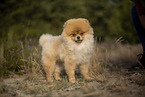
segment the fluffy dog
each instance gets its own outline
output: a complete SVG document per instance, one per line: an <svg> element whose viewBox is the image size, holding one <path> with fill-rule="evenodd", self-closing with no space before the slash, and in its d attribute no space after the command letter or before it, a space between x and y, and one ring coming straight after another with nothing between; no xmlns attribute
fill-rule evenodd
<svg viewBox="0 0 145 97"><path fill-rule="evenodd" d="M89 63L91 55L93 48L94 40L93 33L94 33L92 28L90 25L88 20L83 18L79 18L77 19L71 19L65 22L63 26L63 31L61 35L59 36L53 36L49 34L44 34L40 37L39 42L39 43L42 47L42 62L44 69L45 70L48 82L52 82L53 81L51 77L54 71L54 76L55 80L61 80L59 74L63 66L65 66L64 67L69 78L69 82L75 83L75 69L76 65L79 65L80 67L81 73L84 77L87 80L91 79L90 78L88 74L89 70ZM61 63L64 62L63 64Z"/></svg>

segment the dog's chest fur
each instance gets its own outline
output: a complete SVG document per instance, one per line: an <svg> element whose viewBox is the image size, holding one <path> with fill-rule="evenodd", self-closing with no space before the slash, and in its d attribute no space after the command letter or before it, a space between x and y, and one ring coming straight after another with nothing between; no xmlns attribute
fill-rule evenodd
<svg viewBox="0 0 145 97"><path fill-rule="evenodd" d="M94 42L93 37L87 37L89 38L85 37L88 39L84 39L82 42L82 43L77 44L79 43L74 43L74 41L67 41L67 44L63 44L62 48L63 46L63 53L64 55L63 56L71 58L76 64L88 63L90 59L92 51L93 51L93 44Z"/></svg>

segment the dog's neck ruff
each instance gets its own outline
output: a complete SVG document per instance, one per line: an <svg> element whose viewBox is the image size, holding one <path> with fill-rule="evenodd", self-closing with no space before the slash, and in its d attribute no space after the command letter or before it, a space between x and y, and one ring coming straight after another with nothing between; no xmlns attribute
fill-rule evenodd
<svg viewBox="0 0 145 97"><path fill-rule="evenodd" d="M75 64L87 63L88 63L88 62L90 59L91 54L93 50L93 46L94 40L93 35L88 35L86 36L85 36L84 40L80 43L76 43L76 42L71 40L67 41L63 40L63 46L62 46L64 49L64 53L66 57L68 53L69 57L71 55L72 60L73 60L77 63Z"/></svg>

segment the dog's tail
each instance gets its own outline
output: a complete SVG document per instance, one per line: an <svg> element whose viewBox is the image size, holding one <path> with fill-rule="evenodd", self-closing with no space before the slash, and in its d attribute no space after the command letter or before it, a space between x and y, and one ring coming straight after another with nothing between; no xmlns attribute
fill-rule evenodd
<svg viewBox="0 0 145 97"><path fill-rule="evenodd" d="M39 43L42 47L43 45L46 41L52 37L54 37L52 35L48 34L44 34L40 36Z"/></svg>

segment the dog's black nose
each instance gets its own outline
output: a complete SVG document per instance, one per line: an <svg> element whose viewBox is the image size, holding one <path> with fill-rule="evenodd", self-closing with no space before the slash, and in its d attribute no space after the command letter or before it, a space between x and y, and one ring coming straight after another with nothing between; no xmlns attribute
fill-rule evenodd
<svg viewBox="0 0 145 97"><path fill-rule="evenodd" d="M80 38L80 36L77 36L78 41Z"/></svg>

